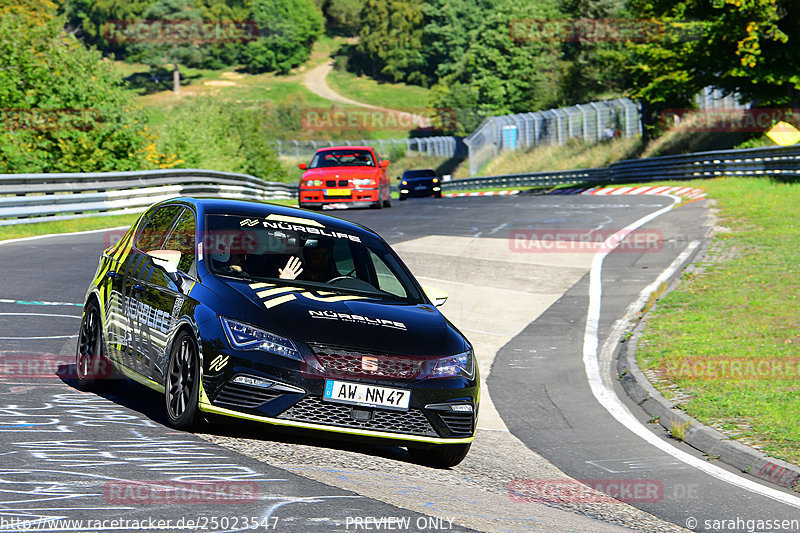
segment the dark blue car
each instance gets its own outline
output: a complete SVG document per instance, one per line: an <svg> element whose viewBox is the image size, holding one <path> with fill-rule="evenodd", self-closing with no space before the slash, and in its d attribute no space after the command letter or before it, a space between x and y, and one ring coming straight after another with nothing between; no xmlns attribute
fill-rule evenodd
<svg viewBox="0 0 800 533"><path fill-rule="evenodd" d="M151 206L118 243L104 251L86 297L78 343L76 363L79 385L86 388L109 382L101 379L119 373L162 393L169 424L189 430L206 415L222 415L275 425L325 432L405 446L418 461L442 467L456 465L466 456L475 433L480 381L472 346L441 314L394 251L373 231L345 220L293 208L245 201L177 198Z"/></svg>
<svg viewBox="0 0 800 533"><path fill-rule="evenodd" d="M441 180L435 171L431 169L406 170L400 178L399 195L399 200L406 200L408 196L417 197L427 197L432 196L438 198L442 198Z"/></svg>

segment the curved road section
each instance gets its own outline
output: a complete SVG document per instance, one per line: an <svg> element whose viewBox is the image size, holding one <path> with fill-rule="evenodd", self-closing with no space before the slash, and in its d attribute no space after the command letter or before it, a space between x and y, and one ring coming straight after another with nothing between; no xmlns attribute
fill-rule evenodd
<svg viewBox="0 0 800 533"><path fill-rule="evenodd" d="M390 114L395 115L397 120L403 123L407 123L415 126L419 128L427 128L431 126L430 120L423 116L364 103L346 97L334 91L327 83L326 78L333 68L333 62L329 61L308 71L305 76L304 81L304 85L312 92L321 97L331 101Z"/></svg>
<svg viewBox="0 0 800 533"><path fill-rule="evenodd" d="M65 520L106 520L73 526L102 531L176 529L227 531L347 531L389 529L412 531L620 531L626 528L647 531L776 531L800 515L796 496L754 483L722 467L698 468L709 461L673 441L624 398L609 368L621 322L641 293L667 269L677 270L693 256L706 234L704 201L673 208L669 197L524 196L413 201L389 211L346 210L338 214L371 227L388 239L424 284L438 287L451 293L443 311L474 343L484 379L478 437L466 461L451 470L435 470L412 463L404 449L362 447L239 424L214 424L202 436L176 432L163 424L162 397L130 382L101 395L76 391L68 374L83 294L102 250L116 235L107 231L5 243L0 248L4 275L0 283L0 424L2 428L0 531L18 531L36 524L44 530L68 530ZM616 234L650 217L610 253Z"/></svg>

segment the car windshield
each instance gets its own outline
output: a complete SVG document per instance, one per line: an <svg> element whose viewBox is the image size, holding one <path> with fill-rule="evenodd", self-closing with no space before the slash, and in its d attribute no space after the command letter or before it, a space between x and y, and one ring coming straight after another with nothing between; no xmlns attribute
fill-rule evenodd
<svg viewBox="0 0 800 533"><path fill-rule="evenodd" d="M202 239L203 252L207 270L214 274L248 280L300 286L337 292L354 293L370 297L414 303L423 303L422 298L409 274L389 248L382 240L370 234L330 228L314 220L274 214L248 217L236 215L208 214Z"/></svg>
<svg viewBox="0 0 800 533"><path fill-rule="evenodd" d="M360 166L375 167L375 162L371 153L369 150L350 149L339 149L335 150L329 150L321 151L315 154L308 168L319 168L349 166Z"/></svg>
<svg viewBox="0 0 800 533"><path fill-rule="evenodd" d="M428 169L423 170L411 170L404 172L403 177L405 179L410 179L428 177L436 177L435 171Z"/></svg>

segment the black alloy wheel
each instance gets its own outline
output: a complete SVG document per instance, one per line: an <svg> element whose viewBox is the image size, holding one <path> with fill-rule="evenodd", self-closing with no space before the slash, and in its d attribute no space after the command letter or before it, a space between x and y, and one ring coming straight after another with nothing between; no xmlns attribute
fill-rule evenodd
<svg viewBox="0 0 800 533"><path fill-rule="evenodd" d="M182 331L175 339L169 361L167 377L165 385L165 394L166 410L170 425L176 428L188 430L195 426L198 419L199 407L198 409L200 379L199 366L199 356L196 342L188 332Z"/></svg>

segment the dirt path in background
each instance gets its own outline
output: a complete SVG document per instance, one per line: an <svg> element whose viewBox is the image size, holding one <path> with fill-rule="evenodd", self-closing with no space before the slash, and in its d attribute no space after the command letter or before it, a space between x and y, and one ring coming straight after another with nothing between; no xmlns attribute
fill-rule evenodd
<svg viewBox="0 0 800 533"><path fill-rule="evenodd" d="M304 85L312 92L325 99L340 103L374 110L389 113L396 114L397 119L404 121L411 121L416 126L422 128L431 126L429 119L423 116L378 106L356 101L341 95L330 88L326 81L326 77L333 67L332 60L310 70L305 74L304 81Z"/></svg>

